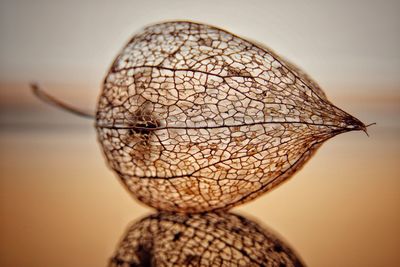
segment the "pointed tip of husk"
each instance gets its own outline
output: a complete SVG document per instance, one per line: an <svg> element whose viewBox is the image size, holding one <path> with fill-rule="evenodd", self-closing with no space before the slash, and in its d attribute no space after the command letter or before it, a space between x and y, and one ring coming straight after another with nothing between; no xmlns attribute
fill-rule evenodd
<svg viewBox="0 0 400 267"><path fill-rule="evenodd" d="M369 138L369 135L367 129L368 127L377 124L375 123L371 123L367 125L366 125L358 119L351 115L347 114L348 116L347 115L345 119L346 129L349 131L363 131Z"/></svg>

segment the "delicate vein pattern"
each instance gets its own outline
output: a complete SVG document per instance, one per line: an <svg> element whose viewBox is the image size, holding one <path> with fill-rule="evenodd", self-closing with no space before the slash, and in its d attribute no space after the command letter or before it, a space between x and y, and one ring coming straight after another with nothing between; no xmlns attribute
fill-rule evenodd
<svg viewBox="0 0 400 267"><path fill-rule="evenodd" d="M261 227L257 224L239 215L224 212L195 214L182 214L161 212L147 217L132 225L123 238L110 262L109 267L158 266L276 266L303 266L301 261L289 246L269 231Z"/></svg>
<svg viewBox="0 0 400 267"><path fill-rule="evenodd" d="M148 27L133 37L115 60L105 80L97 111L97 132L109 165L114 169L131 192L141 201L160 210L187 212L198 212L219 209L225 209L252 199L276 186L289 177L302 166L322 142L339 133L354 130L365 130L364 124L330 103L318 85L296 67L282 59L267 48L252 43L225 31L211 26L187 22L169 22Z"/></svg>

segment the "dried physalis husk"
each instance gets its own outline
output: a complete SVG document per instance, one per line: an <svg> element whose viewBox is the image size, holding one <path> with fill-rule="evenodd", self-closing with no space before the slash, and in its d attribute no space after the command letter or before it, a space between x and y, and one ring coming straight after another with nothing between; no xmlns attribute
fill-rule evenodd
<svg viewBox="0 0 400 267"><path fill-rule="evenodd" d="M291 248L282 240L270 231L239 215L224 212L193 214L171 213L161 212L147 217L133 224L125 234L110 262L109 267L148 266L270 266L304 266L301 260Z"/></svg>
<svg viewBox="0 0 400 267"><path fill-rule="evenodd" d="M363 123L330 103L320 87L301 71L266 48L243 39L223 30L207 25L188 22L168 22L148 27L133 37L118 56L106 76L96 115L98 136L109 164L136 198L150 206L160 210L187 212L198 212L219 209L226 209L252 199L282 183L304 164L323 142L340 133L356 130L366 130Z"/></svg>

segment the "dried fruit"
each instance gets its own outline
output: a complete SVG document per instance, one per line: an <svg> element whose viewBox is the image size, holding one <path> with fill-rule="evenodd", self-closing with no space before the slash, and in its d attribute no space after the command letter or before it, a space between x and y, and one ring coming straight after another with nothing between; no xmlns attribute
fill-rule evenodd
<svg viewBox="0 0 400 267"><path fill-rule="evenodd" d="M330 103L321 88L299 69L281 58L267 48L252 43L225 31L211 26L189 22L168 22L147 27L131 39L113 63L105 79L96 114L96 124L98 136L109 164L136 198L150 206L160 210L187 212L198 212L228 208L250 200L282 183L303 165L323 142L337 134L349 131L366 129L363 123Z"/></svg>
<svg viewBox="0 0 400 267"><path fill-rule="evenodd" d="M110 267L147 266L277 266L304 266L300 259L287 244L268 230L261 227L257 224L241 216L232 213L214 212L199 214L185 214L160 212L149 216L133 224L124 236L109 264Z"/></svg>

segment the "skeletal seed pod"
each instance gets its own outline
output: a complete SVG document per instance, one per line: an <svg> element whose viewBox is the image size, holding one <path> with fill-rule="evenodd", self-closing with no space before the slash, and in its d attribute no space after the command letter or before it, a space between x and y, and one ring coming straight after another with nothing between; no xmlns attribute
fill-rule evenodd
<svg viewBox="0 0 400 267"><path fill-rule="evenodd" d="M135 197L150 206L160 210L187 212L198 212L229 208L252 199L282 183L303 165L323 142L337 134L349 131L366 129L363 123L330 103L321 88L298 68L279 57L267 48L260 46L220 29L207 25L188 22L167 22L148 27L133 37L114 61L104 81L103 89L99 99L96 116L97 133L108 163Z"/></svg>
<svg viewBox="0 0 400 267"><path fill-rule="evenodd" d="M148 266L272 266L288 266L299 267L304 265L294 251L283 241L270 231L243 217L232 213L221 212L194 214L171 213L161 212L142 219L131 226L125 234L110 262L109 267Z"/></svg>

